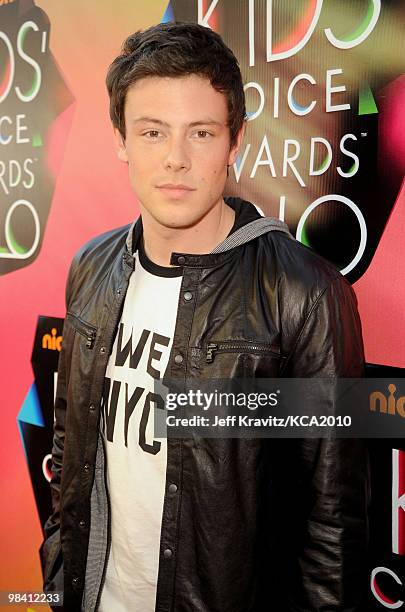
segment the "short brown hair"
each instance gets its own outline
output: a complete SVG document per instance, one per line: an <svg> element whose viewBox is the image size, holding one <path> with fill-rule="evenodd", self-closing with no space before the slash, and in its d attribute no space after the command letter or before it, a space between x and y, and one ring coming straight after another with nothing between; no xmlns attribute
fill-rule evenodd
<svg viewBox="0 0 405 612"><path fill-rule="evenodd" d="M176 23L162 23L130 35L124 42L121 53L110 66L105 80L110 98L110 115L112 123L119 131L125 141L125 118L124 114L126 94L130 86L140 79L148 76L169 77L178 77L195 74L208 78L213 88L226 96L228 108L228 126L230 130L230 144L233 145L246 117L245 100L242 78L237 59L233 53L225 44L220 36L211 29L195 23Z"/></svg>

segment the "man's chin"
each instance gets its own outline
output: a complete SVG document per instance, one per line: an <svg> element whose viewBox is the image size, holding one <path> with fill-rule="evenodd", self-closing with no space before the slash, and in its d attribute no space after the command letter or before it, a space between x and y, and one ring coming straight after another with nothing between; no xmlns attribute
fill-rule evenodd
<svg viewBox="0 0 405 612"><path fill-rule="evenodd" d="M169 218L165 217L159 218L155 218L155 221L162 227L173 230L190 229L198 224L202 217L198 217L184 218L184 217L177 219L172 216Z"/></svg>
<svg viewBox="0 0 405 612"><path fill-rule="evenodd" d="M204 205L200 207L195 206L196 203L188 202L164 203L158 202L155 206L151 205L147 206L141 206L141 213L145 222L148 219L162 228L169 230L182 230L190 229L197 226L210 212L214 208L215 204L210 206Z"/></svg>
<svg viewBox="0 0 405 612"><path fill-rule="evenodd" d="M190 207L180 207L172 206L162 210L158 210L152 215L154 219L160 226L174 230L189 229L196 226L204 218L208 211L195 211L191 212Z"/></svg>

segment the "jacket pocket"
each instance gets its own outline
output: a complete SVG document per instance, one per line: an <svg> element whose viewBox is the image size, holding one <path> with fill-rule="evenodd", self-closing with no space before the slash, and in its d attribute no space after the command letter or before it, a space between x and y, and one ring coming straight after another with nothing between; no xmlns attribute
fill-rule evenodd
<svg viewBox="0 0 405 612"><path fill-rule="evenodd" d="M257 342L253 341L238 340L230 341L232 340L223 341L211 340L206 344L205 359L207 363L212 363L217 353L225 353L256 354L264 356L270 356L276 358L280 358L280 347L275 344Z"/></svg>
<svg viewBox="0 0 405 612"><path fill-rule="evenodd" d="M57 529L54 533L47 538L42 544L40 548L40 554L43 573L43 588L44 592L63 591L64 586L63 565L62 553L60 539L60 529Z"/></svg>
<svg viewBox="0 0 405 612"><path fill-rule="evenodd" d="M67 312L66 318L72 325L77 332L83 336L86 340L86 346L89 350L93 348L97 333L97 328L90 324L86 322L78 316L70 312Z"/></svg>

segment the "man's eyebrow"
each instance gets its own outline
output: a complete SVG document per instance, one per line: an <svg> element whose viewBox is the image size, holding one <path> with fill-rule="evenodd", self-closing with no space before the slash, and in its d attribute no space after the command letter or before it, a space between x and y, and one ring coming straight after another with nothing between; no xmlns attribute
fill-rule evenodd
<svg viewBox="0 0 405 612"><path fill-rule="evenodd" d="M221 126L225 125L221 122L210 118L203 118L203 119L196 121L193 122L189 124L189 127L194 127L198 125L216 125Z"/></svg>
<svg viewBox="0 0 405 612"><path fill-rule="evenodd" d="M166 127L170 127L168 126L170 125L163 121L156 118L145 116L134 118L132 122L135 124L136 123L142 122L153 123L165 126Z"/></svg>
<svg viewBox="0 0 405 612"><path fill-rule="evenodd" d="M144 116L133 119L133 124L141 122L152 123L166 127L171 127L168 123L156 118L147 116ZM207 117L208 118L203 118L196 121L190 123L185 127L194 127L200 125L212 125L225 126L222 122L215 120L211 118Z"/></svg>

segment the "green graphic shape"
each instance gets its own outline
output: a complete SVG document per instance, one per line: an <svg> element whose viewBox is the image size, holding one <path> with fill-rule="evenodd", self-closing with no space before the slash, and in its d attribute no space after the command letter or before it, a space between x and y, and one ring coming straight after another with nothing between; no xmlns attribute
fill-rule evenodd
<svg viewBox="0 0 405 612"><path fill-rule="evenodd" d="M20 30L18 36L18 43L21 49L23 48L25 39L28 31L31 28L25 24L26 27L23 26ZM38 80L39 80L37 71L36 73L35 71L33 82L31 88L24 94L26 97L30 97L38 86Z"/></svg>
<svg viewBox="0 0 405 612"><path fill-rule="evenodd" d="M368 84L364 84L360 89L359 93L359 97L358 114L361 115L365 115L378 113L378 109L372 92Z"/></svg>
<svg viewBox="0 0 405 612"><path fill-rule="evenodd" d="M28 250L23 247L17 242L10 226L8 228L8 240L12 247L15 253L21 254L25 254Z"/></svg>
<svg viewBox="0 0 405 612"><path fill-rule="evenodd" d="M43 143L40 133L36 134L32 137L32 143L33 147L39 147L43 146Z"/></svg>
<svg viewBox="0 0 405 612"><path fill-rule="evenodd" d="M327 153L324 159L317 170L315 171L318 172L319 172L323 170L326 166L326 165L329 161L329 153Z"/></svg>
<svg viewBox="0 0 405 612"><path fill-rule="evenodd" d="M374 5L372 0L368 0L368 4L366 13L362 21L356 29L351 33L341 38L345 42L350 42L361 36L366 29L369 25L372 19L374 11Z"/></svg>
<svg viewBox="0 0 405 612"><path fill-rule="evenodd" d="M306 246L311 247L310 243L305 227L305 225L302 230L301 237L301 243L305 245Z"/></svg>
<svg viewBox="0 0 405 612"><path fill-rule="evenodd" d="M10 64L8 59L6 62L0 62L0 85L5 78L7 71L9 68Z"/></svg>

